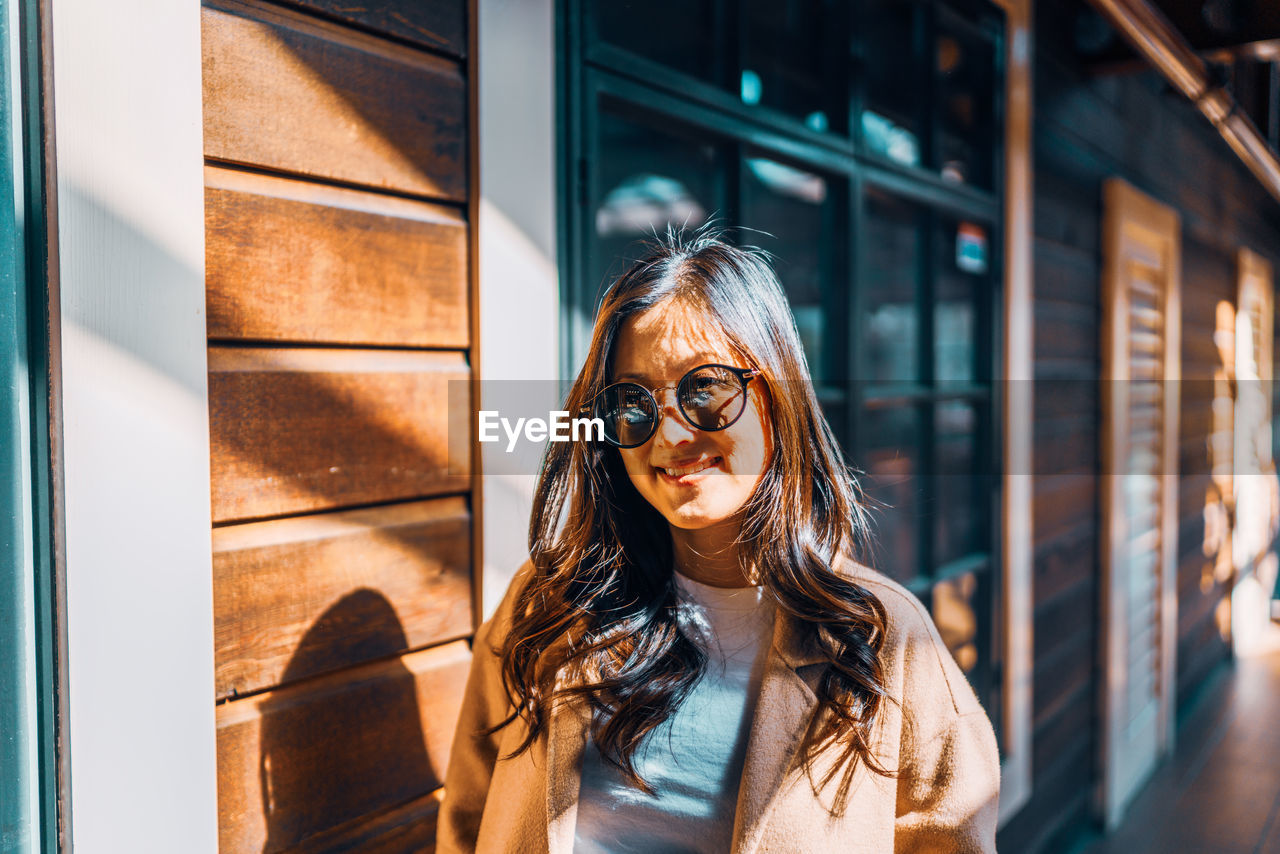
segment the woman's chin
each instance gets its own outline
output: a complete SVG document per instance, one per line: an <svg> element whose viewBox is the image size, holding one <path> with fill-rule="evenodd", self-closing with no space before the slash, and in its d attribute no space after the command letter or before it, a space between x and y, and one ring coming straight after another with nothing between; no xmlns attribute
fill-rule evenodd
<svg viewBox="0 0 1280 854"><path fill-rule="evenodd" d="M698 530L708 528L727 521L733 517L737 507L725 509L695 501L671 507L664 515L669 523L675 527L686 530Z"/></svg>

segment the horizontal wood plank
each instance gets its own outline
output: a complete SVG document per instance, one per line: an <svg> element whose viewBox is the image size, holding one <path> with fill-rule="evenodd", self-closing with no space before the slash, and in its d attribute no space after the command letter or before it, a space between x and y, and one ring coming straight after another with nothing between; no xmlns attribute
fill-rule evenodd
<svg viewBox="0 0 1280 854"><path fill-rule="evenodd" d="M399 37L460 58L466 55L466 3L461 0L381 0L377 3L357 5L345 0L288 0L293 5L315 10L342 20L391 36Z"/></svg>
<svg viewBox="0 0 1280 854"><path fill-rule="evenodd" d="M444 791L439 789L433 793L369 818L362 818L313 837L291 850L297 854L335 854L357 851L361 854L430 854L434 853L438 814Z"/></svg>
<svg viewBox="0 0 1280 854"><path fill-rule="evenodd" d="M466 87L459 63L277 8L223 1L202 8L202 32L205 154L211 158L460 202L467 198L466 156L467 118Z"/></svg>
<svg viewBox="0 0 1280 854"><path fill-rule="evenodd" d="M1040 475L1035 478L1033 486L1034 493L1033 520L1036 539L1050 540L1074 528L1079 524L1096 517L1098 500L1098 476L1091 472L1076 474Z"/></svg>
<svg viewBox="0 0 1280 854"><path fill-rule="evenodd" d="M219 699L297 680L466 635L471 631L471 520L464 497L449 498L222 527L213 530L213 549L216 695Z"/></svg>
<svg viewBox="0 0 1280 854"><path fill-rule="evenodd" d="M460 642L328 675L273 692L225 703L217 707L219 849L222 854L267 853L295 847L312 836L435 792L442 783L469 665L470 653L467 642Z"/></svg>
<svg viewBox="0 0 1280 854"><path fill-rule="evenodd" d="M468 368L461 353L211 347L209 351L209 386L212 506L214 522L267 517L467 491L470 486ZM450 394L463 396L450 405Z"/></svg>
<svg viewBox="0 0 1280 854"><path fill-rule="evenodd" d="M210 166L206 170L206 279L209 338L216 340L249 340L462 348L469 344L467 224L458 212L449 207Z"/></svg>
<svg viewBox="0 0 1280 854"><path fill-rule="evenodd" d="M1052 540L1040 540L1036 543L1034 560L1035 570L1033 589L1037 610L1079 585L1092 585L1098 560L1098 527L1095 519L1087 519Z"/></svg>

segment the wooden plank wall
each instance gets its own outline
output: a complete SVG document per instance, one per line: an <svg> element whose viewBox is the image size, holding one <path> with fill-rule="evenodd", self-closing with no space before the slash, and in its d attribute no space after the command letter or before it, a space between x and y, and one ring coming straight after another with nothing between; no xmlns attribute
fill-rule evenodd
<svg viewBox="0 0 1280 854"><path fill-rule="evenodd" d="M367 8L325 0L281 4L209 0L202 11L208 322L220 851L429 851L434 843L434 816L470 655L466 639L472 631L472 482L468 449L447 438L467 423L450 423L449 384L470 379L473 342L466 0L393 0Z"/></svg>
<svg viewBox="0 0 1280 854"><path fill-rule="evenodd" d="M1033 791L1028 805L999 833L999 849L1032 854L1067 850L1075 836L1091 829L1090 800L1097 776L1098 722L1099 437L1098 380L1100 375L1101 183L1116 174L1179 210L1183 221L1183 402L1180 432L1182 477L1179 510L1179 628L1177 694L1180 702L1188 699L1229 652L1215 621L1227 592L1222 585L1203 581L1204 498L1207 479L1207 392L1216 352L1212 339L1213 307L1220 298L1234 301L1235 278L1230 261L1236 245L1247 244L1273 259L1280 256L1280 205L1267 196L1207 124L1184 100L1170 95L1154 74L1096 77L1088 74L1069 46L1082 0L1045 0L1036 4L1035 131L1035 427Z"/></svg>

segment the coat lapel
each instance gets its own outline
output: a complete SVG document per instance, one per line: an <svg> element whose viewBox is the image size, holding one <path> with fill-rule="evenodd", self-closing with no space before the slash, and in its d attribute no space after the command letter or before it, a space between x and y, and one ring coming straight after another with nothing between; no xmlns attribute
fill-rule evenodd
<svg viewBox="0 0 1280 854"><path fill-rule="evenodd" d="M806 650L797 624L789 616L779 612L775 625L773 644L767 659L751 727L744 768L737 801L732 848L733 854L751 854L760 844L767 818L788 772L796 761L799 746L818 701L808 683L796 672L797 668L822 661Z"/></svg>

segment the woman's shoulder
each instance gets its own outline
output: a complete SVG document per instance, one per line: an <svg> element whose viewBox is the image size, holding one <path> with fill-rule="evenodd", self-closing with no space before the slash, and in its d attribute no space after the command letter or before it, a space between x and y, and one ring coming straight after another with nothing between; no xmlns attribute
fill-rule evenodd
<svg viewBox="0 0 1280 854"><path fill-rule="evenodd" d="M967 679L947 647L929 611L917 596L901 584L881 572L847 557L838 569L843 575L864 587L877 596L885 610L887 624L884 644L881 649L881 659L887 667L898 670L906 697L920 699L930 696L945 698L953 713L959 715L982 711L982 707Z"/></svg>

